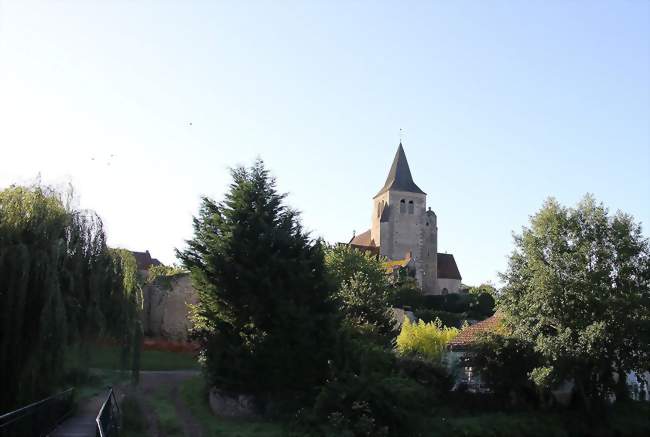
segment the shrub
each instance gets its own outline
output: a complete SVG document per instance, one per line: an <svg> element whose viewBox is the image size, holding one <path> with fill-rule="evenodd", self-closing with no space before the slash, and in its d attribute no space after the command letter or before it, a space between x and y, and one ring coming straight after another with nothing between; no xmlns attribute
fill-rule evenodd
<svg viewBox="0 0 650 437"><path fill-rule="evenodd" d="M447 343L457 336L460 331L456 328L443 327L441 321L437 320L427 323L420 321L417 323L412 323L406 318L402 325L402 329L397 339L397 351L401 354L412 354L419 355L434 361L440 360Z"/></svg>
<svg viewBox="0 0 650 437"><path fill-rule="evenodd" d="M468 318L468 313L454 313L445 311L441 311L425 309L414 310L415 317L427 323L435 321L436 319L440 320L443 326L450 327L461 328L463 324Z"/></svg>
<svg viewBox="0 0 650 437"><path fill-rule="evenodd" d="M408 278L397 283L392 290L391 302L393 307L403 308L405 307L418 308L422 307L424 295L417 285L414 279Z"/></svg>
<svg viewBox="0 0 650 437"><path fill-rule="evenodd" d="M481 335L468 356L466 364L476 369L482 379L491 389L495 394L503 396L513 395L515 400L522 401L530 401L535 399L535 388L530 378L531 372L539 365L541 358L535 351L531 342L513 337L494 333L487 333Z"/></svg>

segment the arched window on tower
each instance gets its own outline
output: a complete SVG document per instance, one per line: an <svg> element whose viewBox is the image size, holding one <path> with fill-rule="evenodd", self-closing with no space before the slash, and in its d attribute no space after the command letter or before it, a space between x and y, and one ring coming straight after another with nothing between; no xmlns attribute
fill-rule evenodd
<svg viewBox="0 0 650 437"><path fill-rule="evenodd" d="M411 199L408 203L408 212L409 214L413 214L414 212L414 203Z"/></svg>
<svg viewBox="0 0 650 437"><path fill-rule="evenodd" d="M377 217L380 217L381 209L381 202L378 202L377 205Z"/></svg>
<svg viewBox="0 0 650 437"><path fill-rule="evenodd" d="M442 295L446 295L448 294L448 290L447 288L443 288L442 293Z"/></svg>
<svg viewBox="0 0 650 437"><path fill-rule="evenodd" d="M405 199L401 199L400 202L400 213L405 213L406 211L406 204Z"/></svg>

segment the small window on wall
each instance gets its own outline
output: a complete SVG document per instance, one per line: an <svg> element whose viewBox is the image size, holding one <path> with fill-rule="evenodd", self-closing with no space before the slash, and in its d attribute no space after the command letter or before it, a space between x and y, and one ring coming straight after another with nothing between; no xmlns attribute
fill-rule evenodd
<svg viewBox="0 0 650 437"><path fill-rule="evenodd" d="M409 214L413 214L414 212L414 203L412 200L408 202L408 212Z"/></svg>
<svg viewBox="0 0 650 437"><path fill-rule="evenodd" d="M400 213L405 213L406 211L406 204L405 199L401 199L403 200L400 200Z"/></svg>
<svg viewBox="0 0 650 437"><path fill-rule="evenodd" d="M448 293L448 289L447 288L443 288L442 293L440 294L445 295L449 294Z"/></svg>

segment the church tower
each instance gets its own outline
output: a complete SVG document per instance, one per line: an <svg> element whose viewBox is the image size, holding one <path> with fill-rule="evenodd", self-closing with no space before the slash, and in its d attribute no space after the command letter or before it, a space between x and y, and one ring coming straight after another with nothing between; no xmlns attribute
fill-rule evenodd
<svg viewBox="0 0 650 437"><path fill-rule="evenodd" d="M418 283L426 294L437 292L437 221L435 213L426 207L426 194L417 186L413 180L403 147L400 142L384 186L373 198L372 226L370 232L370 241L372 245L379 246L380 254L391 260L401 260L410 257L414 264Z"/></svg>

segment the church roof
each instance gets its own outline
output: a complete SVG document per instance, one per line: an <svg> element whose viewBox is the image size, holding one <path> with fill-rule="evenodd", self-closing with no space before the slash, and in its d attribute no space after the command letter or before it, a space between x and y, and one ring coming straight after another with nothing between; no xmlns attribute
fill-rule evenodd
<svg viewBox="0 0 650 437"><path fill-rule="evenodd" d="M423 194L426 194L414 183L403 147L400 142L387 178L383 188L374 196L376 197L387 191L392 190Z"/></svg>
<svg viewBox="0 0 650 437"><path fill-rule="evenodd" d="M460 280L463 278L461 276L454 258L452 254L439 253L437 254L438 272L438 278L447 279L455 279Z"/></svg>
<svg viewBox="0 0 650 437"><path fill-rule="evenodd" d="M371 240L371 230L368 230L360 234L354 236L349 242L349 244L353 245L362 246L375 246L375 244L373 240Z"/></svg>

